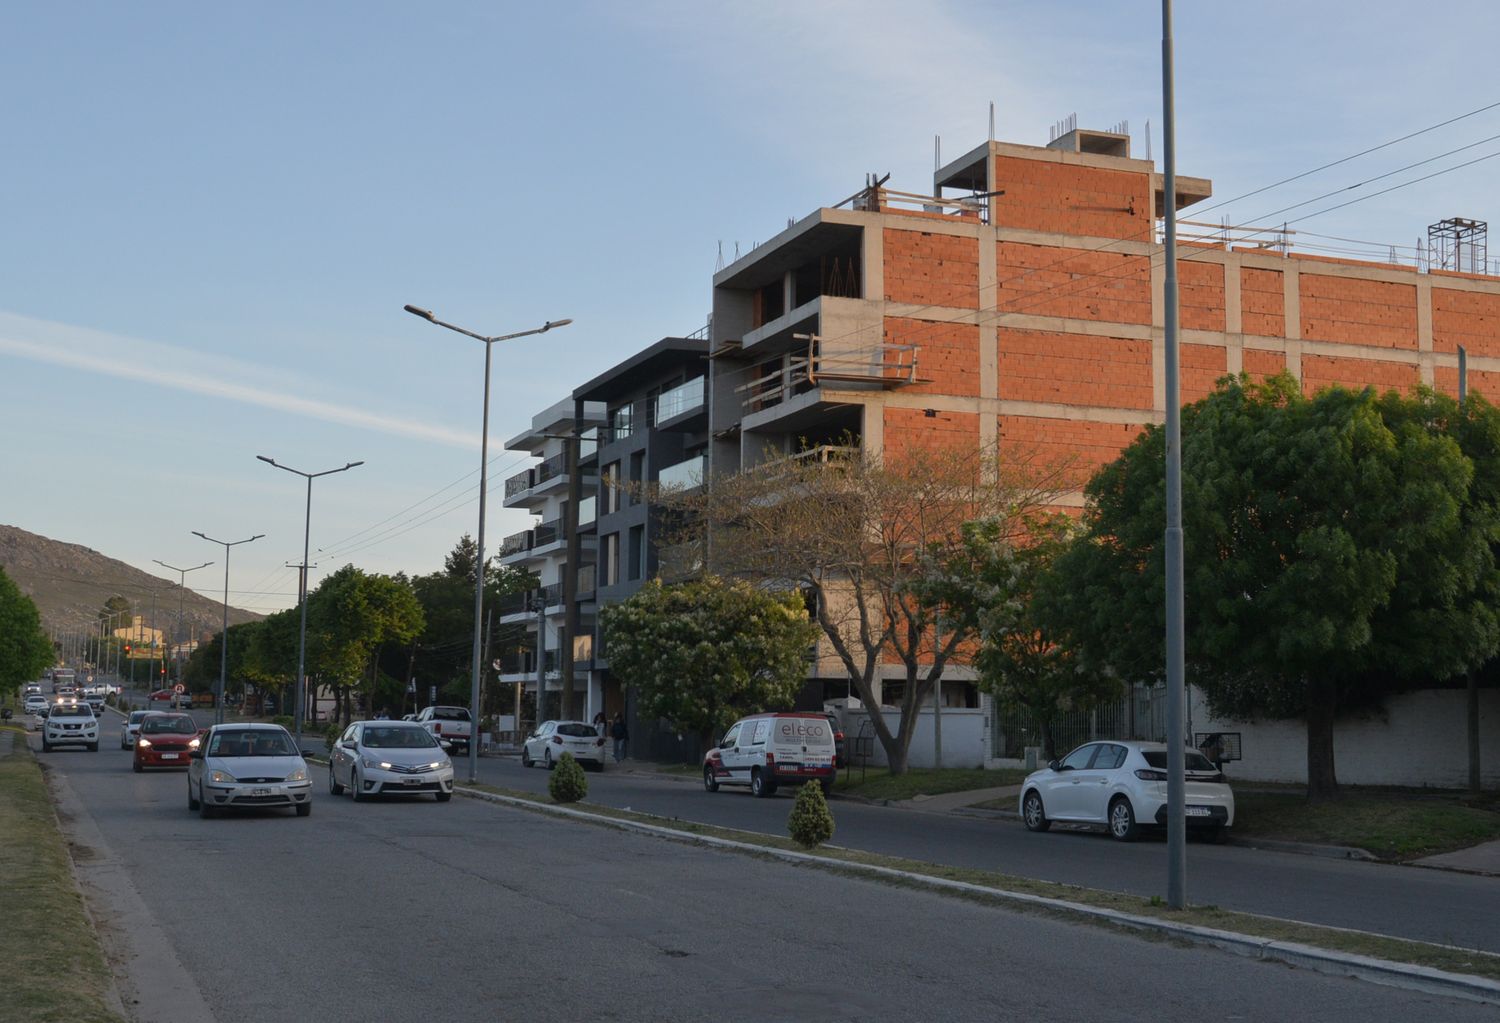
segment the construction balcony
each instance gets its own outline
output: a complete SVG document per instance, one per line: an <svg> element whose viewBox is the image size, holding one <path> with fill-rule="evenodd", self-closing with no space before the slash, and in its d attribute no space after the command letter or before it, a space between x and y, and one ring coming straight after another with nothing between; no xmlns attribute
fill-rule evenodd
<svg viewBox="0 0 1500 1023"><path fill-rule="evenodd" d="M563 520L559 518L544 522L530 529L509 535L502 540L499 555L501 565L524 564L533 560L541 560L550 555L566 552L567 538L563 528ZM584 533L584 526L592 526L592 515L587 523L581 520L585 502L580 502L580 525L579 548L584 554L591 554L597 549L597 538L592 532Z"/></svg>
<svg viewBox="0 0 1500 1023"><path fill-rule="evenodd" d="M569 481L566 454L560 453L547 458L537 465L507 478L505 482L503 506L508 507L534 508L549 496L566 490ZM597 485L597 476L591 474L590 469L580 466L581 484L584 490Z"/></svg>

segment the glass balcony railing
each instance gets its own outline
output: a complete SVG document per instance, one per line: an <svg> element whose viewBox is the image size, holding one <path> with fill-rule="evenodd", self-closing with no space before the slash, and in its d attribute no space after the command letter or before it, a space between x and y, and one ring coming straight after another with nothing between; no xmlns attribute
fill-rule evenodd
<svg viewBox="0 0 1500 1023"><path fill-rule="evenodd" d="M704 406L706 377L698 377L660 394L656 401L653 425L654 425Z"/></svg>
<svg viewBox="0 0 1500 1023"><path fill-rule="evenodd" d="M527 469L506 479L504 487L505 497L508 499L529 489L531 485L531 470Z"/></svg>
<svg viewBox="0 0 1500 1023"><path fill-rule="evenodd" d="M686 490L696 488L702 484L706 466L705 456L701 454L660 470L657 477L658 485L664 490Z"/></svg>
<svg viewBox="0 0 1500 1023"><path fill-rule="evenodd" d="M591 496L579 501L578 510L578 523L580 527L595 523L597 514L597 497Z"/></svg>
<svg viewBox="0 0 1500 1023"><path fill-rule="evenodd" d="M563 536L563 523L559 518L539 524L533 531L533 549L549 545L559 541Z"/></svg>

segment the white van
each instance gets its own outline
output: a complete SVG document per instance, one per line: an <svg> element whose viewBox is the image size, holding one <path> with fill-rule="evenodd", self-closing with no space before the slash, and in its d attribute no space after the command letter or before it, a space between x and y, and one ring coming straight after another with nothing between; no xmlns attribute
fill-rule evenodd
<svg viewBox="0 0 1500 1023"><path fill-rule="evenodd" d="M726 732L719 744L705 755L703 763L704 788L713 793L722 785L747 785L754 796L772 796L780 783L795 784L818 781L826 792L831 791L835 778L836 747L833 730L825 714L808 712L758 714L741 719Z"/></svg>

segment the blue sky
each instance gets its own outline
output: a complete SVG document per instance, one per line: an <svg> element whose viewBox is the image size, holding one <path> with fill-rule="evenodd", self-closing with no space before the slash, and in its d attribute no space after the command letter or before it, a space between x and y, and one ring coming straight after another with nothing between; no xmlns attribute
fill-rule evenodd
<svg viewBox="0 0 1500 1023"><path fill-rule="evenodd" d="M363 458L365 466L315 485L312 535L319 575L349 561L374 571L432 572L460 534L475 528L481 346L401 313L409 301L484 333L504 333L571 316L575 326L496 349L491 454L538 410L638 347L703 325L715 261L856 190L873 170L907 191L930 191L934 134L950 158L984 141L992 99L1000 139L1043 145L1050 124L1074 111L1086 128L1129 120L1140 156L1148 118L1160 159L1160 15L1154 2L677 2L199 4L138 2L9 4L0 24L0 82L8 143L0 168L0 420L6 436L0 521L97 549L145 569L221 558L193 529L228 539L267 534L234 554L233 603L264 611L292 605L302 534L302 482L254 460L259 453L314 472ZM1408 6L1404 3L1177 4L1179 171L1210 178L1225 199L1499 100L1486 93L1484 55L1454 57L1455 41L1495 39L1500 11L1493 3ZM1456 215L1496 221L1496 158L1307 222L1307 231L1410 247L1432 221ZM1499 134L1499 108L1213 213L1239 222ZM1498 139L1348 194L1352 197L1500 149ZM528 521L491 501L490 544ZM493 482L526 464L502 455ZM193 580L216 594L215 568Z"/></svg>

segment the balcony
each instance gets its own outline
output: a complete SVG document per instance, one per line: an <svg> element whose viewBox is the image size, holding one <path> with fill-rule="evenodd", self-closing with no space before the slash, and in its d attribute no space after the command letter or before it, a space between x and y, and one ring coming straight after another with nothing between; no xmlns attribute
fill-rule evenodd
<svg viewBox="0 0 1500 1023"><path fill-rule="evenodd" d="M500 543L499 556L503 559L507 557L529 551L531 547L531 530L524 530L505 537Z"/></svg>
<svg viewBox="0 0 1500 1023"><path fill-rule="evenodd" d="M701 454L661 469L657 475L657 482L661 490L684 491L694 489L702 485L706 470L706 457Z"/></svg>
<svg viewBox="0 0 1500 1023"><path fill-rule="evenodd" d="M704 407L706 377L697 377L660 394L656 399L653 420L653 426Z"/></svg>
<svg viewBox="0 0 1500 1023"><path fill-rule="evenodd" d="M504 496L506 501L530 489L532 472L529 468L506 479L504 489Z"/></svg>

